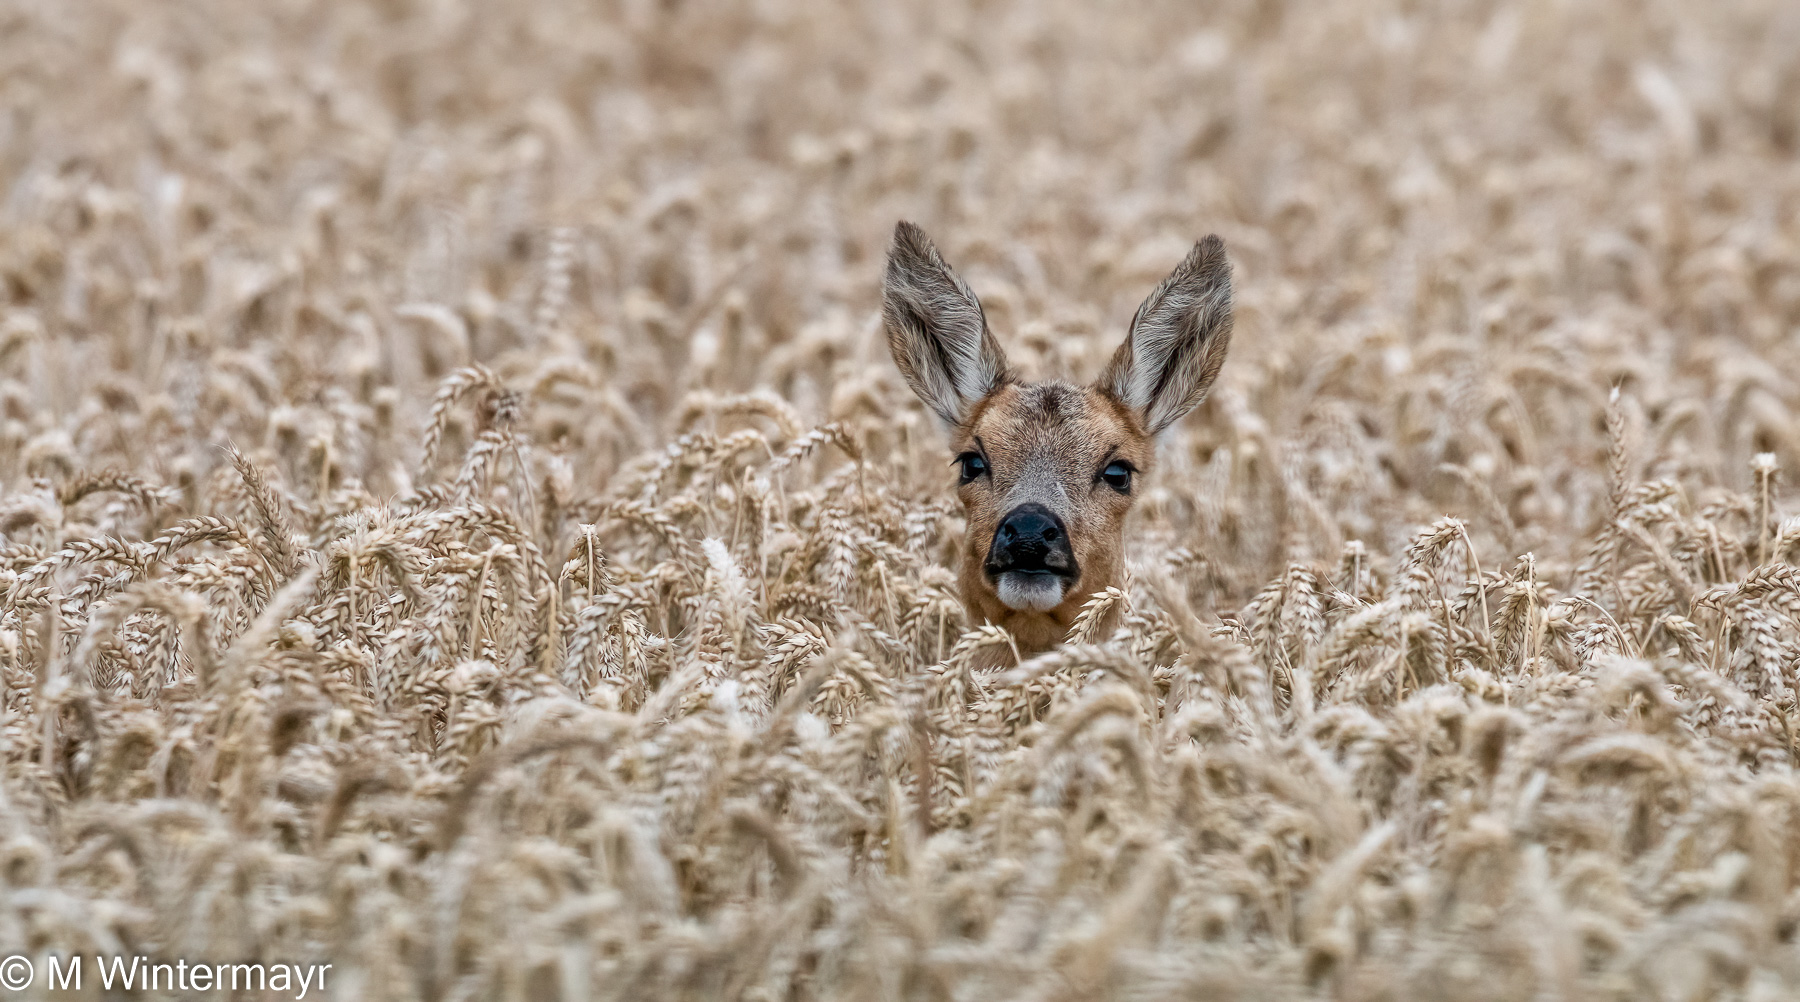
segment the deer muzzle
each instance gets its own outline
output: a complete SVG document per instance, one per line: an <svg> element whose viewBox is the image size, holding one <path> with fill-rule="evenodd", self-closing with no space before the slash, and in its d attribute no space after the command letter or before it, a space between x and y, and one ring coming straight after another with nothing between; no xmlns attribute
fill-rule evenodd
<svg viewBox="0 0 1800 1002"><path fill-rule="evenodd" d="M1060 517L1043 505L1034 502L1018 505L1002 519L989 546L983 568L1003 604L1017 610L1047 611L1058 606L1079 578L1080 570L1071 545L1067 529Z"/></svg>

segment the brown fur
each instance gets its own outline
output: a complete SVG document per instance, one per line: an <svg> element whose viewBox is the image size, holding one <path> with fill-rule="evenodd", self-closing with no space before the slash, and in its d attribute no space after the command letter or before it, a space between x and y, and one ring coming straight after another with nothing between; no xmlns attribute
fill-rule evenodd
<svg viewBox="0 0 1800 1002"><path fill-rule="evenodd" d="M962 599L973 617L1009 629L1022 653L1036 653L1061 642L1082 607L1096 592L1124 583L1123 530L1127 515L1153 466L1155 436L1200 403L1223 363L1231 332L1230 269L1217 236L1202 241L1140 307L1125 340L1096 384L1079 387L1061 382L1022 383L1011 371L974 294L949 268L923 231L903 221L897 228L887 270L884 309L891 351L907 383L949 425L952 451L982 455L988 472L957 488L967 516L967 533L958 571ZM1056 606L1046 611L1008 607L983 566L1000 521L1019 505L1036 502L1063 520L1080 572ZM1130 491L1123 494L1100 478L1109 464L1122 461L1135 470Z"/></svg>
<svg viewBox="0 0 1800 1002"><path fill-rule="evenodd" d="M1119 493L1096 478L1105 465L1120 459L1130 463L1142 475L1150 470L1154 455L1153 441L1126 408L1100 389L1048 382L1032 384L1006 383L989 395L970 419L954 429L950 445L956 453L975 450L979 440L993 473L957 488L967 517L967 533L958 572L962 600L973 615L1010 630L1022 651L1041 651L1062 640L1083 604L1096 592L1121 583L1123 576L1122 528L1135 497ZM1082 574L1059 606L1047 612L1009 609L981 570L987 547L1005 513L1030 500L1040 501L1063 518Z"/></svg>

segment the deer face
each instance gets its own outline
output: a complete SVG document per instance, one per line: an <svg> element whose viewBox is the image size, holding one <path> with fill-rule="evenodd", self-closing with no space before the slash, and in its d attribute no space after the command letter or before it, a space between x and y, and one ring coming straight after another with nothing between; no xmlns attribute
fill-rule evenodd
<svg viewBox="0 0 1800 1002"><path fill-rule="evenodd" d="M907 383L947 426L968 527L958 570L963 602L974 617L1009 628L1023 652L1043 651L1062 639L1083 603L1094 593L1122 582L1124 520L1154 459L1154 438L1201 402L1223 363L1231 332L1230 274L1222 242L1215 236L1202 241L1140 307L1123 343L1096 383L1079 387L1056 381L1024 384L1012 373L973 293L947 265L922 230L903 221L896 230L886 273L884 313L891 351Z"/></svg>

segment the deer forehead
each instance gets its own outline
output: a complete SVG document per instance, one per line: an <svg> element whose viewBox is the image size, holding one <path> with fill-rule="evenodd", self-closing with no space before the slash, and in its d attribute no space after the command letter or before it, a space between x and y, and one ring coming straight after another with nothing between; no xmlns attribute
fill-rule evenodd
<svg viewBox="0 0 1800 1002"><path fill-rule="evenodd" d="M1128 461L1141 471L1149 466L1149 441L1121 405L1091 387L1076 387L1058 382L1004 385L988 396L967 422L959 449L981 448L990 464L993 485L1012 505L1031 500L1068 504L1087 493L1099 462L1114 458Z"/></svg>

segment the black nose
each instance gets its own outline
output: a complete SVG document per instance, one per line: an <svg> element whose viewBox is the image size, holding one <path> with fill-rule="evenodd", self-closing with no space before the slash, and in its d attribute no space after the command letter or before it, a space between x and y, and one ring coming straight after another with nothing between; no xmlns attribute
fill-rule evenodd
<svg viewBox="0 0 1800 1002"><path fill-rule="evenodd" d="M1065 525L1055 514L1041 504L1027 503L1012 510L1001 522L990 545L984 568L990 576L1006 572L1047 572L1069 577L1076 576L1077 568Z"/></svg>

